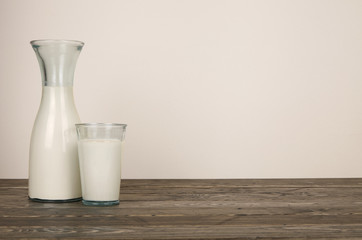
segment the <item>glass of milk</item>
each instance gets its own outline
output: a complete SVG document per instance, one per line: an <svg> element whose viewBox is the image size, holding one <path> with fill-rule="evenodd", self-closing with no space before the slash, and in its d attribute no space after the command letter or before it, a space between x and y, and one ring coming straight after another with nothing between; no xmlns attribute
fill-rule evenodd
<svg viewBox="0 0 362 240"><path fill-rule="evenodd" d="M121 173L121 160L122 144L125 136L126 124L104 123L81 123L76 125L78 140L78 148L81 183L83 202L84 205L100 206L109 206L119 204L119 200Z"/></svg>

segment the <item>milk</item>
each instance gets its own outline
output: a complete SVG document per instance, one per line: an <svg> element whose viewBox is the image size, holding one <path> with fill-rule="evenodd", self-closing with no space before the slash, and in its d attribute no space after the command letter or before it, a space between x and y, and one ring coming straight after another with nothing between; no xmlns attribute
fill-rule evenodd
<svg viewBox="0 0 362 240"><path fill-rule="evenodd" d="M74 104L72 87L44 86L42 94L42 100L34 125L31 138L30 150L29 173L29 197L46 200L67 200L81 197L81 190L78 158L77 145L77 137L74 123L80 123L80 120Z"/></svg>
<svg viewBox="0 0 362 240"><path fill-rule="evenodd" d="M81 172L81 179L83 200L94 201L117 201L119 198L121 171L121 147L122 143L121 140L115 139L83 139L78 141L79 160Z"/></svg>

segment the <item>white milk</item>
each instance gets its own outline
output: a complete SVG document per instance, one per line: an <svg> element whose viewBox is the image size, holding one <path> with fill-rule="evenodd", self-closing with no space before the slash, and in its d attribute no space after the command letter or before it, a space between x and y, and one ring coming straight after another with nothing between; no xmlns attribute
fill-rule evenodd
<svg viewBox="0 0 362 240"><path fill-rule="evenodd" d="M44 86L43 89L41 104L35 121L32 133L30 148L29 175L29 197L50 200L65 200L81 197L81 190L78 158L77 145L77 137L74 123L80 123L80 120L74 104L72 87L56 87Z"/></svg>
<svg viewBox="0 0 362 240"><path fill-rule="evenodd" d="M82 194L84 200L95 201L112 201L119 200L120 183L121 173L121 148L122 144L120 140L116 139L84 139L79 141L78 140L79 158L81 172Z"/></svg>

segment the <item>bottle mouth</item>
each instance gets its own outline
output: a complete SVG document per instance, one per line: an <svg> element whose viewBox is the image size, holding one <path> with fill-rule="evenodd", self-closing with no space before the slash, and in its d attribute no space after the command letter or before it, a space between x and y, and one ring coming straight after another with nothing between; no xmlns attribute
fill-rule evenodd
<svg viewBox="0 0 362 240"><path fill-rule="evenodd" d="M35 47L40 46L52 45L57 44L64 44L76 46L80 46L80 47L84 46L84 42L76 40L72 40L54 39L42 39L40 40L34 40L30 41L30 44Z"/></svg>

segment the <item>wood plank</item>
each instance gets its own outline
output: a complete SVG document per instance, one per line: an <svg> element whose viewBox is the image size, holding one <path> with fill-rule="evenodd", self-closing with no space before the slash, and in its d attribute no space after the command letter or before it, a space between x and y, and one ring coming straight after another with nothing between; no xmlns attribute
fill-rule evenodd
<svg viewBox="0 0 362 240"><path fill-rule="evenodd" d="M203 226L210 225L274 225L297 224L362 224L362 214L342 215L318 215L280 214L266 215L262 214L258 215L234 214L221 214L215 215L211 214L199 215L183 215L181 214L149 216L147 213L135 215L105 215L97 216L96 211L90 217L84 217L84 215L75 215L73 214L57 216L40 216L34 215L30 218L19 216L12 217L8 215L2 219L1 226L13 226L18 225L39 226L60 226L64 225L93 226L107 225L108 226L161 226L194 225Z"/></svg>
<svg viewBox="0 0 362 240"><path fill-rule="evenodd" d="M164 187L188 187L192 188L196 186L203 187L222 187L233 188L238 186L249 187L253 188L258 187L265 188L273 186L285 187L324 187L322 188L333 187L331 188L340 187L346 188L349 187L362 187L362 178L310 178L306 179L126 179L122 180L122 187L127 188L127 187L148 188L154 188L158 189ZM27 188L27 179L0 179L0 188L9 186L13 188L19 187L22 188Z"/></svg>
<svg viewBox="0 0 362 240"><path fill-rule="evenodd" d="M27 180L0 180L0 238L51 238L84 239L97 238L110 239L114 238L133 239L253 239L303 239L307 238L320 239L362 239L362 179L226 179L222 180L122 180L120 205L109 207L84 207L80 202L63 204L39 203L32 202L27 199Z"/></svg>
<svg viewBox="0 0 362 240"><path fill-rule="evenodd" d="M251 188L262 187L260 188L275 187L321 187L325 188L330 187L344 187L342 188L351 187L362 187L362 178L337 178L339 179L331 178L319 178L317 179L150 179L152 180L137 179L131 180L127 179L121 181L125 186L123 187L131 187L136 186L141 189L142 188L154 188L158 189L164 187L171 187L175 188L180 187L187 187L191 188L198 187L224 187L228 188L241 187L247 187Z"/></svg>
<svg viewBox="0 0 362 240"><path fill-rule="evenodd" d="M13 238L15 236L18 238L32 238L45 239L44 235L49 237L46 239L92 239L96 238L101 239L335 239L361 239L362 233L362 224L360 225L322 225L318 226L308 225L259 226L214 226L210 227L188 226L179 226L171 228L162 226L154 227L114 227L108 226L84 227L74 226L32 227L24 226L0 227L1 237L5 239Z"/></svg>
<svg viewBox="0 0 362 240"><path fill-rule="evenodd" d="M20 212L18 208L1 209L0 213L2 218L17 218L15 217L27 219L38 217L48 217L55 218L67 216L72 217L79 217L90 218L94 216L100 217L119 216L131 217L144 216L152 217L165 216L195 216L218 215L234 216L243 215L247 216L252 215L286 215L311 216L315 215L332 216L338 215L343 216L358 215L362 215L362 207L349 206L347 207L341 206L343 205L322 208L321 205L301 205L273 207L258 206L246 206L242 208L230 207L203 207L199 208L185 207L176 207L168 208L159 206L150 208L141 208L135 207L131 208L109 207L100 209L92 208L85 210L83 206L68 208L56 208L52 207L36 208L22 208Z"/></svg>

